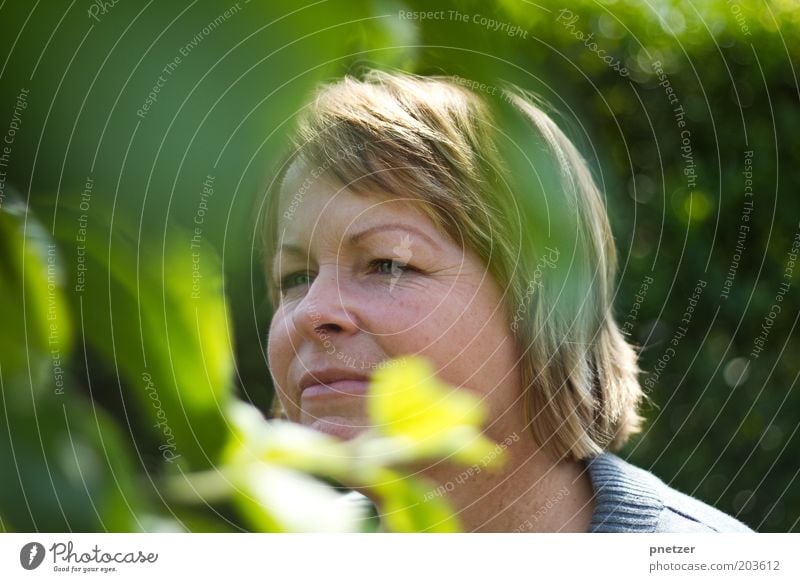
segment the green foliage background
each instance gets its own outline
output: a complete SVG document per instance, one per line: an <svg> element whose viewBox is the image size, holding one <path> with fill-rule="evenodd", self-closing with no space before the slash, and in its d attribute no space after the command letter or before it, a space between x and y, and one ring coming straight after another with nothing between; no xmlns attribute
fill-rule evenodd
<svg viewBox="0 0 800 582"><path fill-rule="evenodd" d="M632 339L641 347L643 378L654 377L646 431L622 451L636 463L761 531L799 531L800 495L798 480L798 273L794 276L759 358L750 355L785 275L787 253L800 228L797 64L800 22L798 2L654 1L499 2L398 0L298 2L120 2L92 19L90 3L55 5L11 0L0 9L0 134L5 135L17 107L21 121L12 142L0 206L0 376L3 396L0 435L0 464L5 483L0 494L0 530L148 530L167 523L195 530L247 528L230 506L187 510L163 501L157 478L172 470L214 466L228 430L221 408L236 393L267 411L272 396L264 353L269 310L260 269L255 215L298 108L317 83L366 66L393 67L423 74L449 74L496 86L504 79L536 92L558 111L557 119L587 156L605 193L620 253L620 280L616 303L621 320L630 313L645 277L654 278L632 323ZM659 60L686 114L698 184L688 189L675 113L652 67ZM745 151L753 151L754 206L749 230L728 298L721 295L734 257L743 207ZM687 332L656 381L655 372L700 280L707 282ZM180 463L165 463L161 453L165 438L145 378L157 386L161 413L169 419ZM624 65L630 75L622 76L593 52L591 42ZM64 390L54 384L54 347L63 358ZM441 19L408 19L408 11L443 11ZM162 77L156 101L144 115L136 114ZM86 267L84 291L76 291L79 261ZM93 183L89 206L80 208L87 178ZM79 255L80 215L85 215L86 242ZM481 16L510 26L493 30L481 23ZM29 90L24 110L17 102L21 89ZM214 195L201 195L210 175ZM55 322L57 342L48 341Z"/></svg>

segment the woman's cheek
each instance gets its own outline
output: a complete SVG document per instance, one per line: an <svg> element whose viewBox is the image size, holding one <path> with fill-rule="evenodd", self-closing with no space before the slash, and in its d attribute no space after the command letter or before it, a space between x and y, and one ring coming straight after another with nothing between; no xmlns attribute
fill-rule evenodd
<svg viewBox="0 0 800 582"><path fill-rule="evenodd" d="M428 297L422 296L415 300L403 299L385 307L380 313L381 325L372 326L378 333L377 340L382 346L385 352L392 357L410 354L428 354L433 357L442 351L442 343L451 343L452 331L448 331L454 320L447 306L438 306Z"/></svg>
<svg viewBox="0 0 800 582"><path fill-rule="evenodd" d="M288 331L285 311L279 310L274 314L270 328L267 345L267 355L269 368L277 392L285 402L287 397L284 390L287 384L288 372L292 357L293 351Z"/></svg>
<svg viewBox="0 0 800 582"><path fill-rule="evenodd" d="M460 293L449 284L420 274L410 274L404 281L402 275L391 291L387 290L382 295L380 308L384 313L391 314L391 319L396 322L395 327L402 329L409 329L414 327L425 326L447 319L450 308L449 304L455 301L461 303Z"/></svg>
<svg viewBox="0 0 800 582"><path fill-rule="evenodd" d="M419 334L433 315L429 309L422 295L418 293L397 293L393 296L386 296L372 302L366 320L370 322L369 329L375 334L390 340L411 334Z"/></svg>

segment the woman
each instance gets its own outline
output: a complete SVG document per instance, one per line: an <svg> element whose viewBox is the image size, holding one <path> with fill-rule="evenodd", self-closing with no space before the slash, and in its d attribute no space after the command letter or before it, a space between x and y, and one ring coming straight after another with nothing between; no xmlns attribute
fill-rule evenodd
<svg viewBox="0 0 800 582"><path fill-rule="evenodd" d="M409 353L428 357L444 382L479 395L490 413L486 436L507 444L508 461L500 472L477 471L453 484L461 469L444 462L425 468L425 474L440 484L467 531L750 531L738 521L668 487L651 474L627 464L613 454L640 426L636 355L621 334L610 312L617 259L603 201L581 156L552 120L527 96L512 90L480 94L453 80L370 71L361 81L350 77L322 88L304 115L297 134L297 148L276 178L266 218L266 263L275 310L270 330L268 354L279 402L288 418L347 440L370 424L363 411L370 373L388 359Z"/></svg>

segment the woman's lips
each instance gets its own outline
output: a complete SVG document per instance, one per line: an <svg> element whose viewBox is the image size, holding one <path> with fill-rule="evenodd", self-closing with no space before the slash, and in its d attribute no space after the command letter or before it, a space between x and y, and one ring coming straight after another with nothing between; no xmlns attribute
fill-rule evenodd
<svg viewBox="0 0 800 582"><path fill-rule="evenodd" d="M312 421L310 425L311 428L320 432L325 433L340 440L350 440L354 438L366 428L362 423L350 418L338 416L329 416Z"/></svg>
<svg viewBox="0 0 800 582"><path fill-rule="evenodd" d="M307 387L301 392L301 400L322 400L326 399L350 396L364 396L367 392L369 384L366 380L351 379L353 380L340 380L324 384L313 384Z"/></svg>
<svg viewBox="0 0 800 582"><path fill-rule="evenodd" d="M340 439L347 440L353 438L365 428L366 422L364 414L364 399L368 391L369 383L366 379L345 379L328 382L312 384L301 391L301 422L309 424L312 428Z"/></svg>

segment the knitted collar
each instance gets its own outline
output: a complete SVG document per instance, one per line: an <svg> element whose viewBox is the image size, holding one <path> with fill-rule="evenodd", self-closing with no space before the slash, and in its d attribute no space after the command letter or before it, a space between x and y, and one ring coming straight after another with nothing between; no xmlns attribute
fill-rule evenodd
<svg viewBox="0 0 800 582"><path fill-rule="evenodd" d="M604 453L586 462L596 497L596 507L592 517L589 532L616 532L649 533L656 530L664 504L657 491L659 482L657 478L643 469L637 468L611 453Z"/></svg>

